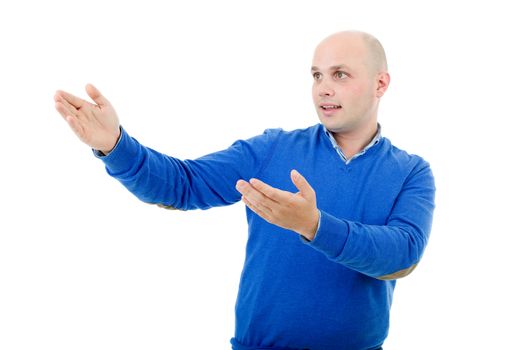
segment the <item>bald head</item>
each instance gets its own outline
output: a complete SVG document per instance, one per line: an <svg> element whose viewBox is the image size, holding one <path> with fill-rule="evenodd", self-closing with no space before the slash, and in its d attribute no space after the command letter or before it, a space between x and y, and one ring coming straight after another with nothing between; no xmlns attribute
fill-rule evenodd
<svg viewBox="0 0 525 350"><path fill-rule="evenodd" d="M362 55L365 66L369 69L370 73L374 75L380 72L387 72L388 70L387 62L385 52L383 47L377 38L368 33L359 31L341 31L333 34L322 40L317 47L316 51L327 47L328 46L344 47L348 49L348 51L355 52L356 55Z"/></svg>
<svg viewBox="0 0 525 350"><path fill-rule="evenodd" d="M313 79L312 90L312 96L320 120L327 129L340 136L344 135L355 137L359 134L368 140L374 135L377 128L377 116L379 102L389 86L390 78L387 68L385 54L382 46L376 38L367 33L355 31L346 31L333 34L321 41L315 50L311 70Z"/></svg>

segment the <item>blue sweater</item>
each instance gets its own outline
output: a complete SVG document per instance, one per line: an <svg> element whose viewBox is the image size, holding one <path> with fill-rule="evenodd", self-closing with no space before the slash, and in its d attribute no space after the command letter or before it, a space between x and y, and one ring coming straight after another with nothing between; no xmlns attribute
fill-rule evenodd
<svg viewBox="0 0 525 350"><path fill-rule="evenodd" d="M377 278L411 267L420 260L429 236L434 206L434 181L428 163L395 147L384 137L362 155L345 164L333 147L322 126L318 124L309 128L287 132L280 129L268 129L261 135L234 143L227 149L192 160L179 160L142 146L122 129L121 138L113 151L102 159L109 174L117 179L142 201L184 210L227 205L240 201L241 195L234 187L238 179L258 178L274 187L293 192L297 191L290 179L290 170L297 169L316 191L317 205L321 213L320 226L314 241L308 242L295 233L268 223L250 210L246 210L249 230L244 267L241 276L236 305L236 330L231 342L235 350L270 349L355 350L375 349L381 346L388 333L390 308L396 280L382 280Z"/></svg>

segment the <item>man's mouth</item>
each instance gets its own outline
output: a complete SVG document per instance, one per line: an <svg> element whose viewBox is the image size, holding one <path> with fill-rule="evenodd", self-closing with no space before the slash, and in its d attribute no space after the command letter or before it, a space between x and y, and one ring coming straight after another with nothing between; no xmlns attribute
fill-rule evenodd
<svg viewBox="0 0 525 350"><path fill-rule="evenodd" d="M320 107L321 109L329 111L332 110L340 109L342 107L339 105L321 105Z"/></svg>

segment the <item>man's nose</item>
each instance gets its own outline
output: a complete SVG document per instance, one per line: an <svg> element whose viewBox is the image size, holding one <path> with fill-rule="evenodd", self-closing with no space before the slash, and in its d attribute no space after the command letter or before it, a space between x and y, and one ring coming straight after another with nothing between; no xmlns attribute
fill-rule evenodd
<svg viewBox="0 0 525 350"><path fill-rule="evenodd" d="M318 92L319 96L333 96L335 93L332 87L329 83L325 81L321 81L318 86Z"/></svg>

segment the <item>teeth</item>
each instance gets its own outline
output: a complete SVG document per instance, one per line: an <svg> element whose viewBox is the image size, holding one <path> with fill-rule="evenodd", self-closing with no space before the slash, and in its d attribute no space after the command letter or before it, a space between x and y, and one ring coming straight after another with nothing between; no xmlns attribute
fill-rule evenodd
<svg viewBox="0 0 525 350"><path fill-rule="evenodd" d="M339 106L331 105L327 106L329 105L325 106L321 106L321 108L326 109L336 109L341 107Z"/></svg>

